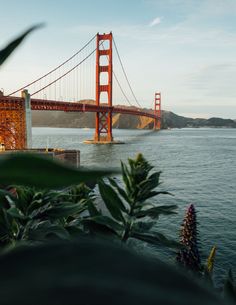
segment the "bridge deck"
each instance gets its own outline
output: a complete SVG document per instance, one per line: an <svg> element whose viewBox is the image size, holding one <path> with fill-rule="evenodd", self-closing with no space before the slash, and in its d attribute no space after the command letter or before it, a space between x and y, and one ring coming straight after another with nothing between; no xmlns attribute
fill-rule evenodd
<svg viewBox="0 0 236 305"><path fill-rule="evenodd" d="M137 108L132 109L123 107L115 107L117 106L109 107L104 105L98 106L89 104L85 104L78 102L69 102L49 100L37 99L31 99L31 109L34 110L56 111L73 112L106 112L119 113L132 115L143 116L155 119L159 118L152 113L147 112L140 110ZM25 101L21 98L15 97L0 97L0 103L7 101L11 101L14 108L14 101L22 100L23 103Z"/></svg>

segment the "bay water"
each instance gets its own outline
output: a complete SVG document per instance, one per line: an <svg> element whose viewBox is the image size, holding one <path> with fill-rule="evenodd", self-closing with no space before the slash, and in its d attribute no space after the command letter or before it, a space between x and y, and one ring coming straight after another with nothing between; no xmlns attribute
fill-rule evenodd
<svg viewBox="0 0 236 305"><path fill-rule="evenodd" d="M201 253L204 263L213 245L217 245L217 251L215 265L215 279L218 284L222 283L228 269L232 268L236 275L236 152L236 129L210 129L206 128L190 129L175 129L156 132L140 130L113 130L114 138L126 143L122 145L93 145L83 144L84 140L93 138L94 131L90 129L52 128L33 128L33 146L37 148L48 147L81 150L81 165L91 167L120 167L120 160L127 161L127 158L134 158L140 151L153 166L155 170L162 170L160 189L170 191L175 196L157 196L153 201L160 204L178 204L178 210L176 215L161 218L157 221L156 230L178 240L180 227L187 207L192 203L196 206ZM169 260L174 260L174 256L167 256Z"/></svg>

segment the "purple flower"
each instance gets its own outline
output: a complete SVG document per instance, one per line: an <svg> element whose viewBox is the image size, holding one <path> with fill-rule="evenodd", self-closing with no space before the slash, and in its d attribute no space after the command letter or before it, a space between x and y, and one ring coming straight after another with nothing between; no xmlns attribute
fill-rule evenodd
<svg viewBox="0 0 236 305"><path fill-rule="evenodd" d="M197 224L196 216L196 212L195 208L193 204L191 204L188 208L185 215L182 226L181 225L180 238L180 242L185 248L181 250L177 253L177 255L176 259L178 263L188 269L196 272L200 272L202 268L201 265L201 261L198 247Z"/></svg>

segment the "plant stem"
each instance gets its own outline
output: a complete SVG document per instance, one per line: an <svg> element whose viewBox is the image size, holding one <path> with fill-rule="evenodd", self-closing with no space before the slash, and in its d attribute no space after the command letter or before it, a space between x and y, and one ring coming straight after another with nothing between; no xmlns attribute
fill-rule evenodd
<svg viewBox="0 0 236 305"><path fill-rule="evenodd" d="M122 238L122 242L126 242L128 240L129 236L132 226L132 222L133 212L135 205L135 203L133 203L131 207L130 211L127 216L128 216L128 221L126 223L125 231L123 236Z"/></svg>

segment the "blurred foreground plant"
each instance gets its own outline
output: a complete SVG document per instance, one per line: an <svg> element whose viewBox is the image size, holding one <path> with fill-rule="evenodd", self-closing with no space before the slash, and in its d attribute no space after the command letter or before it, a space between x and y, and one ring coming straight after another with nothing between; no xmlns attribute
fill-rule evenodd
<svg viewBox="0 0 236 305"><path fill-rule="evenodd" d="M27 305L31 304L44 305L72 304L117 305L125 304L148 305L158 304L173 305L222 305L220 298L202 283L188 276L181 271L156 259L154 260L147 256L136 253L127 247L101 239L95 239L88 236L77 241L69 242L61 241L29 247L18 248L0 256L1 269L0 276L0 293L1 305Z"/></svg>
<svg viewBox="0 0 236 305"><path fill-rule="evenodd" d="M231 304L236 304L236 285L233 276L233 275L231 268L228 272L224 285L223 292L223 296L225 300Z"/></svg>
<svg viewBox="0 0 236 305"><path fill-rule="evenodd" d="M179 247L179 243L169 239L159 232L152 229L160 215L170 215L175 213L176 205L157 205L149 200L158 194L168 194L168 192L155 190L159 185L160 172L151 173L152 167L140 153L135 160L129 159L128 166L121 162L124 189L118 184L115 178L105 178L109 181L101 180L102 176L108 176L116 172L111 170L99 170L73 169L47 159L32 155L20 155L16 154L0 160L0 181L10 184L22 184L27 186L15 186L15 194L2 190L0 194L0 243L4 246L13 244L17 241L39 242L57 238L66 239L86 234L109 236L124 242L131 238L137 239L155 245L164 245L170 247ZM85 183L98 181L99 196L103 201L108 211L103 212L97 206L94 193ZM81 183L76 186L68 186L77 182ZM61 190L49 190L60 186Z"/></svg>
<svg viewBox="0 0 236 305"><path fill-rule="evenodd" d="M80 218L81 213L87 210L90 197L90 190L85 184L79 184L81 185L71 187L62 191L40 191L33 188L15 186L17 196L14 196L10 193L1 191L0 226L0 246L6 246L13 245L18 241L26 241L29 243L41 242L53 239L68 239L83 232L75 220Z"/></svg>
<svg viewBox="0 0 236 305"><path fill-rule="evenodd" d="M10 192L4 189L0 190L0 246L5 246L14 245L16 241L41 242L49 239L56 238L67 239L79 233L81 234L80 222L74 221L80 218L80 214L87 210L89 201L94 200L91 191L84 183L94 182L105 175L107 176L117 171L109 170L87 170L83 168L75 169L46 158L28 154L13 154L6 156L2 155L0 159L0 184L12 185L14 192Z"/></svg>
<svg viewBox="0 0 236 305"><path fill-rule="evenodd" d="M183 225L180 244L167 238L161 233L156 231L154 227L160 215L170 215L175 213L176 205L157 205L152 199L159 194L168 194L168 192L156 190L160 183L160 171L151 173L152 167L141 154L135 159L128 159L128 165L121 163L121 169L124 186L114 178L108 177L118 171L106 170L97 170L75 169L67 167L56 162L35 156L14 154L6 158L0 158L0 184L17 184L9 188L15 192L10 192L5 189L0 190L0 249L11 248L22 242L27 245L36 244L43 244L56 240L80 240L85 236L102 236L125 243L131 239L140 240L155 245L179 248L178 261L191 270L201 274L204 269L201 264L198 246L196 214L193 206L189 207ZM233 277L229 275L225 287L225 295L234 298L235 288ZM204 271L211 276L213 270L215 254L215 248L213 248ZM91 182L96 183L98 180L98 193L95 197L96 192L90 189L85 183ZM98 203L98 199L102 200L106 208L105 212ZM105 175L106 179L101 180Z"/></svg>
<svg viewBox="0 0 236 305"><path fill-rule="evenodd" d="M2 65L11 54L22 42L31 32L43 26L43 24L39 24L35 25L26 30L25 32L9 43L4 49L0 50L0 66Z"/></svg>
<svg viewBox="0 0 236 305"><path fill-rule="evenodd" d="M156 190L160 183L160 171L151 173L152 167L142 154L139 154L136 159L128 159L128 165L121 162L122 175L124 186L122 188L115 178L108 178L109 182L103 180L99 181L99 191L102 198L110 215L105 216L93 206L93 208L90 212L90 218L86 220L87 224L95 224L102 227L124 242L131 238L137 239L155 245L164 245L170 247L178 248L180 245L176 242L167 238L163 234L152 229L160 215L169 215L174 214L177 207L176 205L158 205L148 200L160 194L169 194L168 192Z"/></svg>

